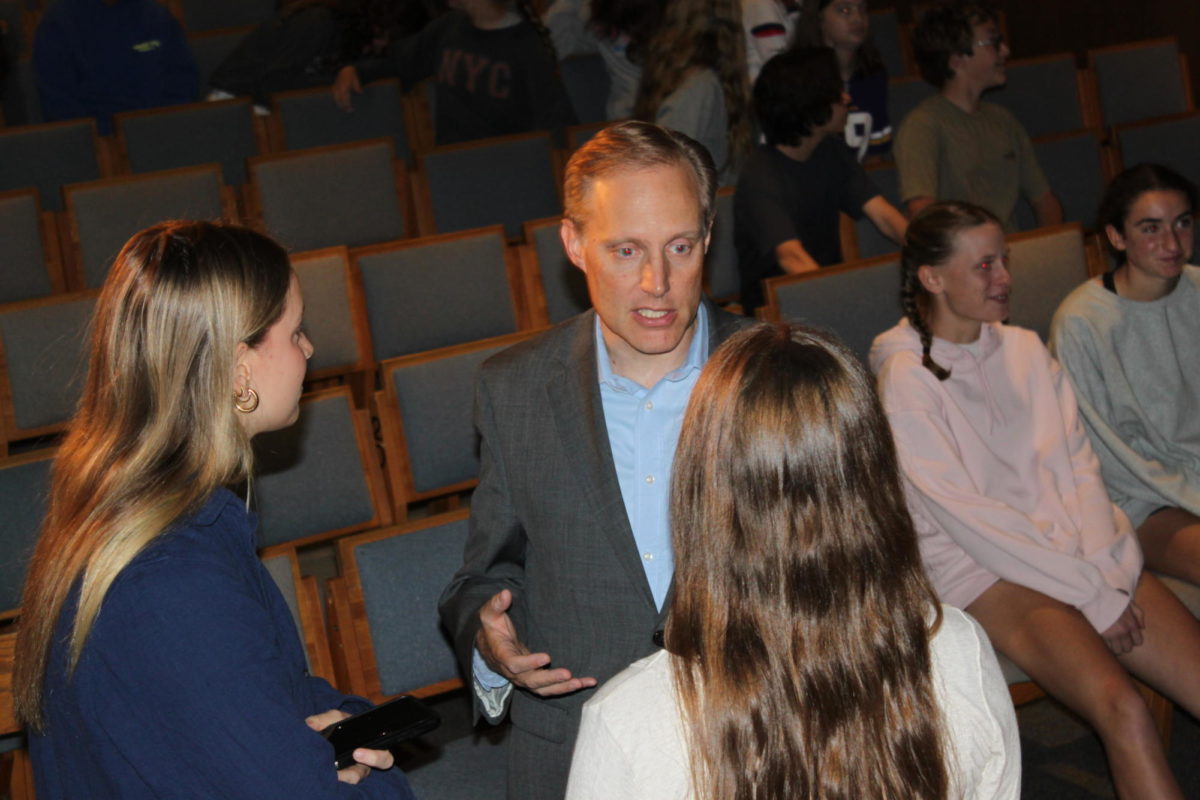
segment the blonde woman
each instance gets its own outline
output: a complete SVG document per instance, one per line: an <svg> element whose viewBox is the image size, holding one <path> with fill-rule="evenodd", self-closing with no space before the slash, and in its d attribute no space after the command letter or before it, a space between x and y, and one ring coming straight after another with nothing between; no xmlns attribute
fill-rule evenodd
<svg viewBox="0 0 1200 800"><path fill-rule="evenodd" d="M88 375L79 408L55 464L47 515L25 585L14 682L15 710L27 727L39 799L87 797L412 798L407 782L386 751L356 750L357 765L335 772L332 748L316 731L370 704L344 695L306 672L303 652L287 606L255 555L255 518L229 488L249 475L252 436L294 423L311 346L302 328L303 301L283 248L257 232L216 223L167 222L135 234L118 257L96 306Z"/></svg>

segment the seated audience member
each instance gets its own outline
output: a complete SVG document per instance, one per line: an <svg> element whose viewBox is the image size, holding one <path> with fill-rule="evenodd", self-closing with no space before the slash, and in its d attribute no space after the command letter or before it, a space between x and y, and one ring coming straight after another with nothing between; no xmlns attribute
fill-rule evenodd
<svg viewBox="0 0 1200 800"><path fill-rule="evenodd" d="M269 94L290 90L331 85L340 67L379 52L392 41L417 32L429 20L424 4L418 0L303 0L291 4L250 32L216 68L209 79L209 100L217 100L248 95L254 98L259 113L269 113Z"/></svg>
<svg viewBox="0 0 1200 800"><path fill-rule="evenodd" d="M743 307L749 312L763 303L761 280L778 275L804 272L842 262L838 214L840 210L859 220L865 214L882 233L899 244L907 223L902 214L884 199L842 139L848 106L833 51L827 48L800 48L775 56L764 67L754 87L754 109L767 142L756 149L742 171L734 199L735 235Z"/></svg>
<svg viewBox="0 0 1200 800"><path fill-rule="evenodd" d="M47 122L94 116L100 134L112 133L112 113L195 101L197 97L197 76L195 64L181 28L166 6L155 0L59 0L46 8L35 34L33 62L43 116Z"/></svg>
<svg viewBox="0 0 1200 800"><path fill-rule="evenodd" d="M671 485L671 527L677 570L665 632L665 649L636 662L601 687L585 707L567 792L568 800L633 800L637 798L860 798L865 799L1018 798L1020 786L1019 746L1011 700L988 640L978 625L958 609L938 605L921 567L917 538L907 511L892 439L869 376L854 356L831 336L808 329L763 324L737 334L711 356L701 375L684 418Z"/></svg>
<svg viewBox="0 0 1200 800"><path fill-rule="evenodd" d="M1078 287L1060 306L1051 328L1051 347L1070 378L1108 490L1135 526L1149 568L1200 584L1200 416L1195 412L1200 405L1200 268L1188 264L1193 255L1197 189L1191 182L1167 167L1143 163L1116 176L1100 203L1097 225L1118 265L1115 269Z"/></svg>
<svg viewBox="0 0 1200 800"><path fill-rule="evenodd" d="M1072 386L1035 333L1001 323L1008 317L1011 282L1004 231L996 217L979 206L947 202L928 207L910 222L902 255L901 298L906 318L875 340L869 359L879 378L880 395L892 427L927 572L942 602L964 609L981 624L995 646L1043 688L1094 726L1106 750L1118 797L1183 798L1168 765L1152 716L1131 674L1160 690L1195 716L1200 710L1200 624L1162 583L1143 568L1142 555L1129 518L1111 502L1080 418Z"/></svg>
<svg viewBox="0 0 1200 800"><path fill-rule="evenodd" d="M577 121L559 74L548 32L529 8L528 0L454 0L452 10L432 21L418 33L390 45L382 57L348 65L339 70L333 86L334 101L347 112L353 109L352 94L361 93L363 83L386 77L398 77L407 88L429 78L434 79L434 134L438 145L531 131L557 129Z"/></svg>
<svg viewBox="0 0 1200 800"><path fill-rule="evenodd" d="M870 14L865 0L821 0L805 5L800 17L796 34L796 47L828 47L834 50L844 88L851 98L845 129L846 142L862 162L868 156L886 156L891 150L892 132L887 104L888 76L880 55L870 37Z"/></svg>
<svg viewBox="0 0 1200 800"><path fill-rule="evenodd" d="M763 66L772 56L787 49L794 41L797 23L803 4L794 0L742 0L742 22L746 38L747 74L752 85Z"/></svg>
<svg viewBox="0 0 1200 800"><path fill-rule="evenodd" d="M255 553L255 517L227 486L244 483L251 465L251 437L295 422L307 361L313 350L302 329L303 301L285 250L263 235L236 226L199 222L164 222L136 234L119 254L96 304L88 374L77 414L55 461L46 518L24 588L13 682L15 712L27 727L38 799L75 798L413 798L411 790L387 751L356 749L356 764L337 772L332 747L317 731L371 704L342 694L307 672L304 651L287 604Z"/></svg>
<svg viewBox="0 0 1200 800"><path fill-rule="evenodd" d="M743 39L737 5L719 0L673 0L664 7L661 22L647 44L647 53L654 55L644 65L634 109L635 118L675 130L696 140L708 150L718 168L720 186L735 184L740 166L750 152L752 137Z"/></svg>
<svg viewBox="0 0 1200 800"><path fill-rule="evenodd" d="M609 90L606 102L606 118L611 121L626 119L632 117L648 40L657 27L662 10L660 3L643 0L555 0L546 12L545 21L559 58L597 52L604 62L609 79Z"/></svg>
<svg viewBox="0 0 1200 800"><path fill-rule="evenodd" d="M920 104L901 122L894 147L902 195L910 217L936 200L958 200L980 205L995 215L1009 232L1017 230L1015 211L1020 193L1033 205L1038 226L1062 223L1062 207L1044 175L1025 130L1006 108L980 100L985 90L1003 85L1009 50L998 27L996 12L986 0L950 0L927 11L917 22L913 35L914 52L923 77L940 91Z"/></svg>

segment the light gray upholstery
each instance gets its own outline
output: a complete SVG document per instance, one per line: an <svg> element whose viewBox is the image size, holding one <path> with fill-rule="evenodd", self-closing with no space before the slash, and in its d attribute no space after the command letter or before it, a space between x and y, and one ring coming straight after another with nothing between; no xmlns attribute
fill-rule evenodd
<svg viewBox="0 0 1200 800"><path fill-rule="evenodd" d="M347 253L339 249L318 257L294 258L292 264L298 276L305 301L304 322L307 335L314 346L314 352L309 361L309 371L349 369L363 360L355 333L349 291Z"/></svg>
<svg viewBox="0 0 1200 800"><path fill-rule="evenodd" d="M1071 135L1034 143L1035 151L1052 188L1062 203L1064 210L1064 221L1082 223L1087 229L1094 226L1097 205L1105 187L1101 145L1097 132L1085 130ZM1036 219L1032 207L1026 198L1022 198L1017 209L1018 224L1023 231L1036 227Z"/></svg>
<svg viewBox="0 0 1200 800"><path fill-rule="evenodd" d="M901 315L900 301L900 271L898 257L869 266L818 272L816 277L794 282L787 282L778 288L777 296L782 319L811 325L829 330L837 334L865 364L873 338L895 324Z"/></svg>
<svg viewBox="0 0 1200 800"><path fill-rule="evenodd" d="M1092 52L1098 95L1105 125L1111 126L1189 110L1183 74L1180 67L1178 43L1173 39L1148 40L1143 47Z"/></svg>
<svg viewBox="0 0 1200 800"><path fill-rule="evenodd" d="M86 372L86 333L95 303L95 297L70 296L22 308L0 307L0 337L3 341L4 363L10 387L15 421L18 428L25 430L63 423L72 415Z"/></svg>
<svg viewBox="0 0 1200 800"><path fill-rule="evenodd" d="M898 130L907 115L918 105L927 98L934 95L937 91L934 87L918 77L907 76L889 79L888 96L888 110L893 130Z"/></svg>
<svg viewBox="0 0 1200 800"><path fill-rule="evenodd" d="M258 24L271 17L275 13L276 0L182 0L182 7L185 29L193 33L211 30Z"/></svg>
<svg viewBox="0 0 1200 800"><path fill-rule="evenodd" d="M466 518L362 544L354 548L354 557L360 578L372 643L377 663L382 694L393 695L458 677L457 660L439 623L437 605L440 594L461 564L468 526Z"/></svg>
<svg viewBox="0 0 1200 800"><path fill-rule="evenodd" d="M348 391L301 402L299 421L290 427L262 434L253 439L257 471L251 490L252 503L260 519L259 544L264 547L340 529L368 525L377 515L370 493L366 470L357 444Z"/></svg>
<svg viewBox="0 0 1200 800"><path fill-rule="evenodd" d="M1196 183L1200 183L1200 119L1200 112L1155 122L1117 129L1116 134L1123 165L1127 168L1143 162L1153 162L1169 166Z"/></svg>
<svg viewBox="0 0 1200 800"><path fill-rule="evenodd" d="M561 77L579 123L601 122L607 119L606 107L610 84L610 79L602 57L597 53L570 56L561 60L559 64Z"/></svg>
<svg viewBox="0 0 1200 800"><path fill-rule="evenodd" d="M1078 85L1074 54L1064 53L1055 56L1021 61L1009 61L1006 67L1006 84L984 94L983 99L1008 108L1032 137L1078 130L1086 127Z"/></svg>
<svg viewBox="0 0 1200 800"><path fill-rule="evenodd" d="M0 197L0 303L4 303L49 295L53 290L45 261L39 221L39 209L35 192Z"/></svg>
<svg viewBox="0 0 1200 800"><path fill-rule="evenodd" d="M191 168L184 170L149 174L135 178L111 179L70 187L74 218L78 233L85 287L97 288L102 285L117 254L133 234L160 221L174 219L212 220L221 218L223 212L220 171L214 168Z"/></svg>
<svg viewBox="0 0 1200 800"><path fill-rule="evenodd" d="M734 242L734 197L733 192L719 192L716 201L716 215L708 252L706 256L706 271L710 296L719 300L736 297L740 292L740 279L738 271L737 253Z"/></svg>
<svg viewBox="0 0 1200 800"><path fill-rule="evenodd" d="M308 250L344 244L352 247L399 239L405 236L404 221L393 168L393 153L390 141L375 140L345 147L313 149L293 152L284 157L257 161L252 167L252 178L258 188L263 219L267 231L292 250Z"/></svg>
<svg viewBox="0 0 1200 800"><path fill-rule="evenodd" d="M882 234L869 219L865 217L855 221L855 234L859 249L858 258L869 258L899 251L899 245ZM895 166L890 164L884 167L870 169L867 174L885 199L903 213L903 209L900 197L898 171Z"/></svg>
<svg viewBox="0 0 1200 800"><path fill-rule="evenodd" d="M591 307L584 273L572 264L566 255L561 241L559 220L555 218L553 222L542 224L530 224L526 226L526 241L531 242L537 257L540 278L544 293L550 322L556 324Z"/></svg>
<svg viewBox="0 0 1200 800"><path fill-rule="evenodd" d="M0 526L0 612L20 607L21 591L28 560L37 539L45 512L49 485L49 476L52 459L48 456L42 459L17 463L0 462L0 507L3 511L4 522Z"/></svg>
<svg viewBox="0 0 1200 800"><path fill-rule="evenodd" d="M286 149L299 149L390 136L397 157L411 163L411 146L403 112L401 87L398 80L391 79L369 84L353 100L354 112L348 114L336 106L327 87L311 91L276 94L272 99L274 110L278 113Z"/></svg>
<svg viewBox="0 0 1200 800"><path fill-rule="evenodd" d="M209 79L213 72L245 36L251 31L253 26L244 26L239 28L211 31L198 34L188 34L187 41L196 64L198 81L197 98L202 99L210 92Z"/></svg>
<svg viewBox="0 0 1200 800"><path fill-rule="evenodd" d="M498 229L493 228L460 237L420 239L414 243L362 254L356 260L362 277L374 358L378 360L515 332L517 327L506 270L504 241Z"/></svg>
<svg viewBox="0 0 1200 800"><path fill-rule="evenodd" d="M89 118L67 122L0 130L0 191L35 186L40 190L42 207L52 211L61 211L64 204L59 189L62 185L99 178L101 174L96 154L93 122Z"/></svg>
<svg viewBox="0 0 1200 800"><path fill-rule="evenodd" d="M415 491L419 493L433 490L476 478L479 470L478 444L472 416L475 376L482 362L508 345L498 345L391 369L385 363L381 370L394 387L404 432Z"/></svg>
<svg viewBox="0 0 1200 800"><path fill-rule="evenodd" d="M115 116L116 127L124 134L129 164L133 173L140 173L210 163L220 163L225 183L232 185L242 185L247 179L245 160L257 154L257 143L254 132L253 114L249 97L231 100L159 109L153 113L119 114Z"/></svg>
<svg viewBox="0 0 1200 800"><path fill-rule="evenodd" d="M1053 313L1068 293L1088 278L1087 258L1082 232L1074 228L1067 228L1048 235L1038 235L1029 239L1013 239L1009 241L1011 260L1012 287L1009 323L1035 331L1046 342Z"/></svg>
<svg viewBox="0 0 1200 800"><path fill-rule="evenodd" d="M472 145L457 145L436 149L420 158L421 166L428 184L436 230L440 232L460 231L494 224L503 224L509 237L520 236L522 222L560 214L561 209L553 163L553 147L549 133L494 140L483 140Z"/></svg>
<svg viewBox="0 0 1200 800"><path fill-rule="evenodd" d="M901 41L901 28L895 9L873 10L870 19L870 28L871 38L877 47L889 75L898 76L906 74L908 70L904 62ZM899 121L893 117L892 122L893 126Z"/></svg>
<svg viewBox="0 0 1200 800"><path fill-rule="evenodd" d="M298 588L296 584L292 570L292 560L285 553L262 559L263 565L280 591L290 612L297 630L302 640L304 639L303 628L299 608ZM304 648L306 663L311 667L307 647Z"/></svg>

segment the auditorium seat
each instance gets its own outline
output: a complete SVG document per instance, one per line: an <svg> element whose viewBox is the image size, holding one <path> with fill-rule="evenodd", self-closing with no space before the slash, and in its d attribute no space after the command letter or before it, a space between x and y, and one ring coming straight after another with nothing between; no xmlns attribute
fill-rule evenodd
<svg viewBox="0 0 1200 800"><path fill-rule="evenodd" d="M52 215L41 212L37 189L31 188L0 192L0 304L45 296L65 290L65 286L58 246L57 229Z"/></svg>
<svg viewBox="0 0 1200 800"><path fill-rule="evenodd" d="M1087 50L1089 66L1093 73L1103 122L1108 127L1160 116L1194 110L1194 104L1186 56L1180 51L1177 37L1170 36Z"/></svg>
<svg viewBox="0 0 1200 800"><path fill-rule="evenodd" d="M137 174L180 167L212 163L220 163L225 184L239 187L247 181L246 160L264 151L264 135L258 133L249 97L215 102L203 102L114 114L114 126L119 152L130 171Z"/></svg>

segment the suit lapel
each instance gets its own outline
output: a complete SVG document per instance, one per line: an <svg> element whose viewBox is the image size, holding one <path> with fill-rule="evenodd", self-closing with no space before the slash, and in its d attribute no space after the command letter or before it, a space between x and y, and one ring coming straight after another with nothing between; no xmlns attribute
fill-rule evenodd
<svg viewBox="0 0 1200 800"><path fill-rule="evenodd" d="M651 608L655 607L652 593L640 560L617 479L600 398L594 338L594 314L588 313L580 318L575 334L556 373L549 380L546 387L557 433L565 452L575 455L572 462L577 465L579 480L591 513L629 579Z"/></svg>

